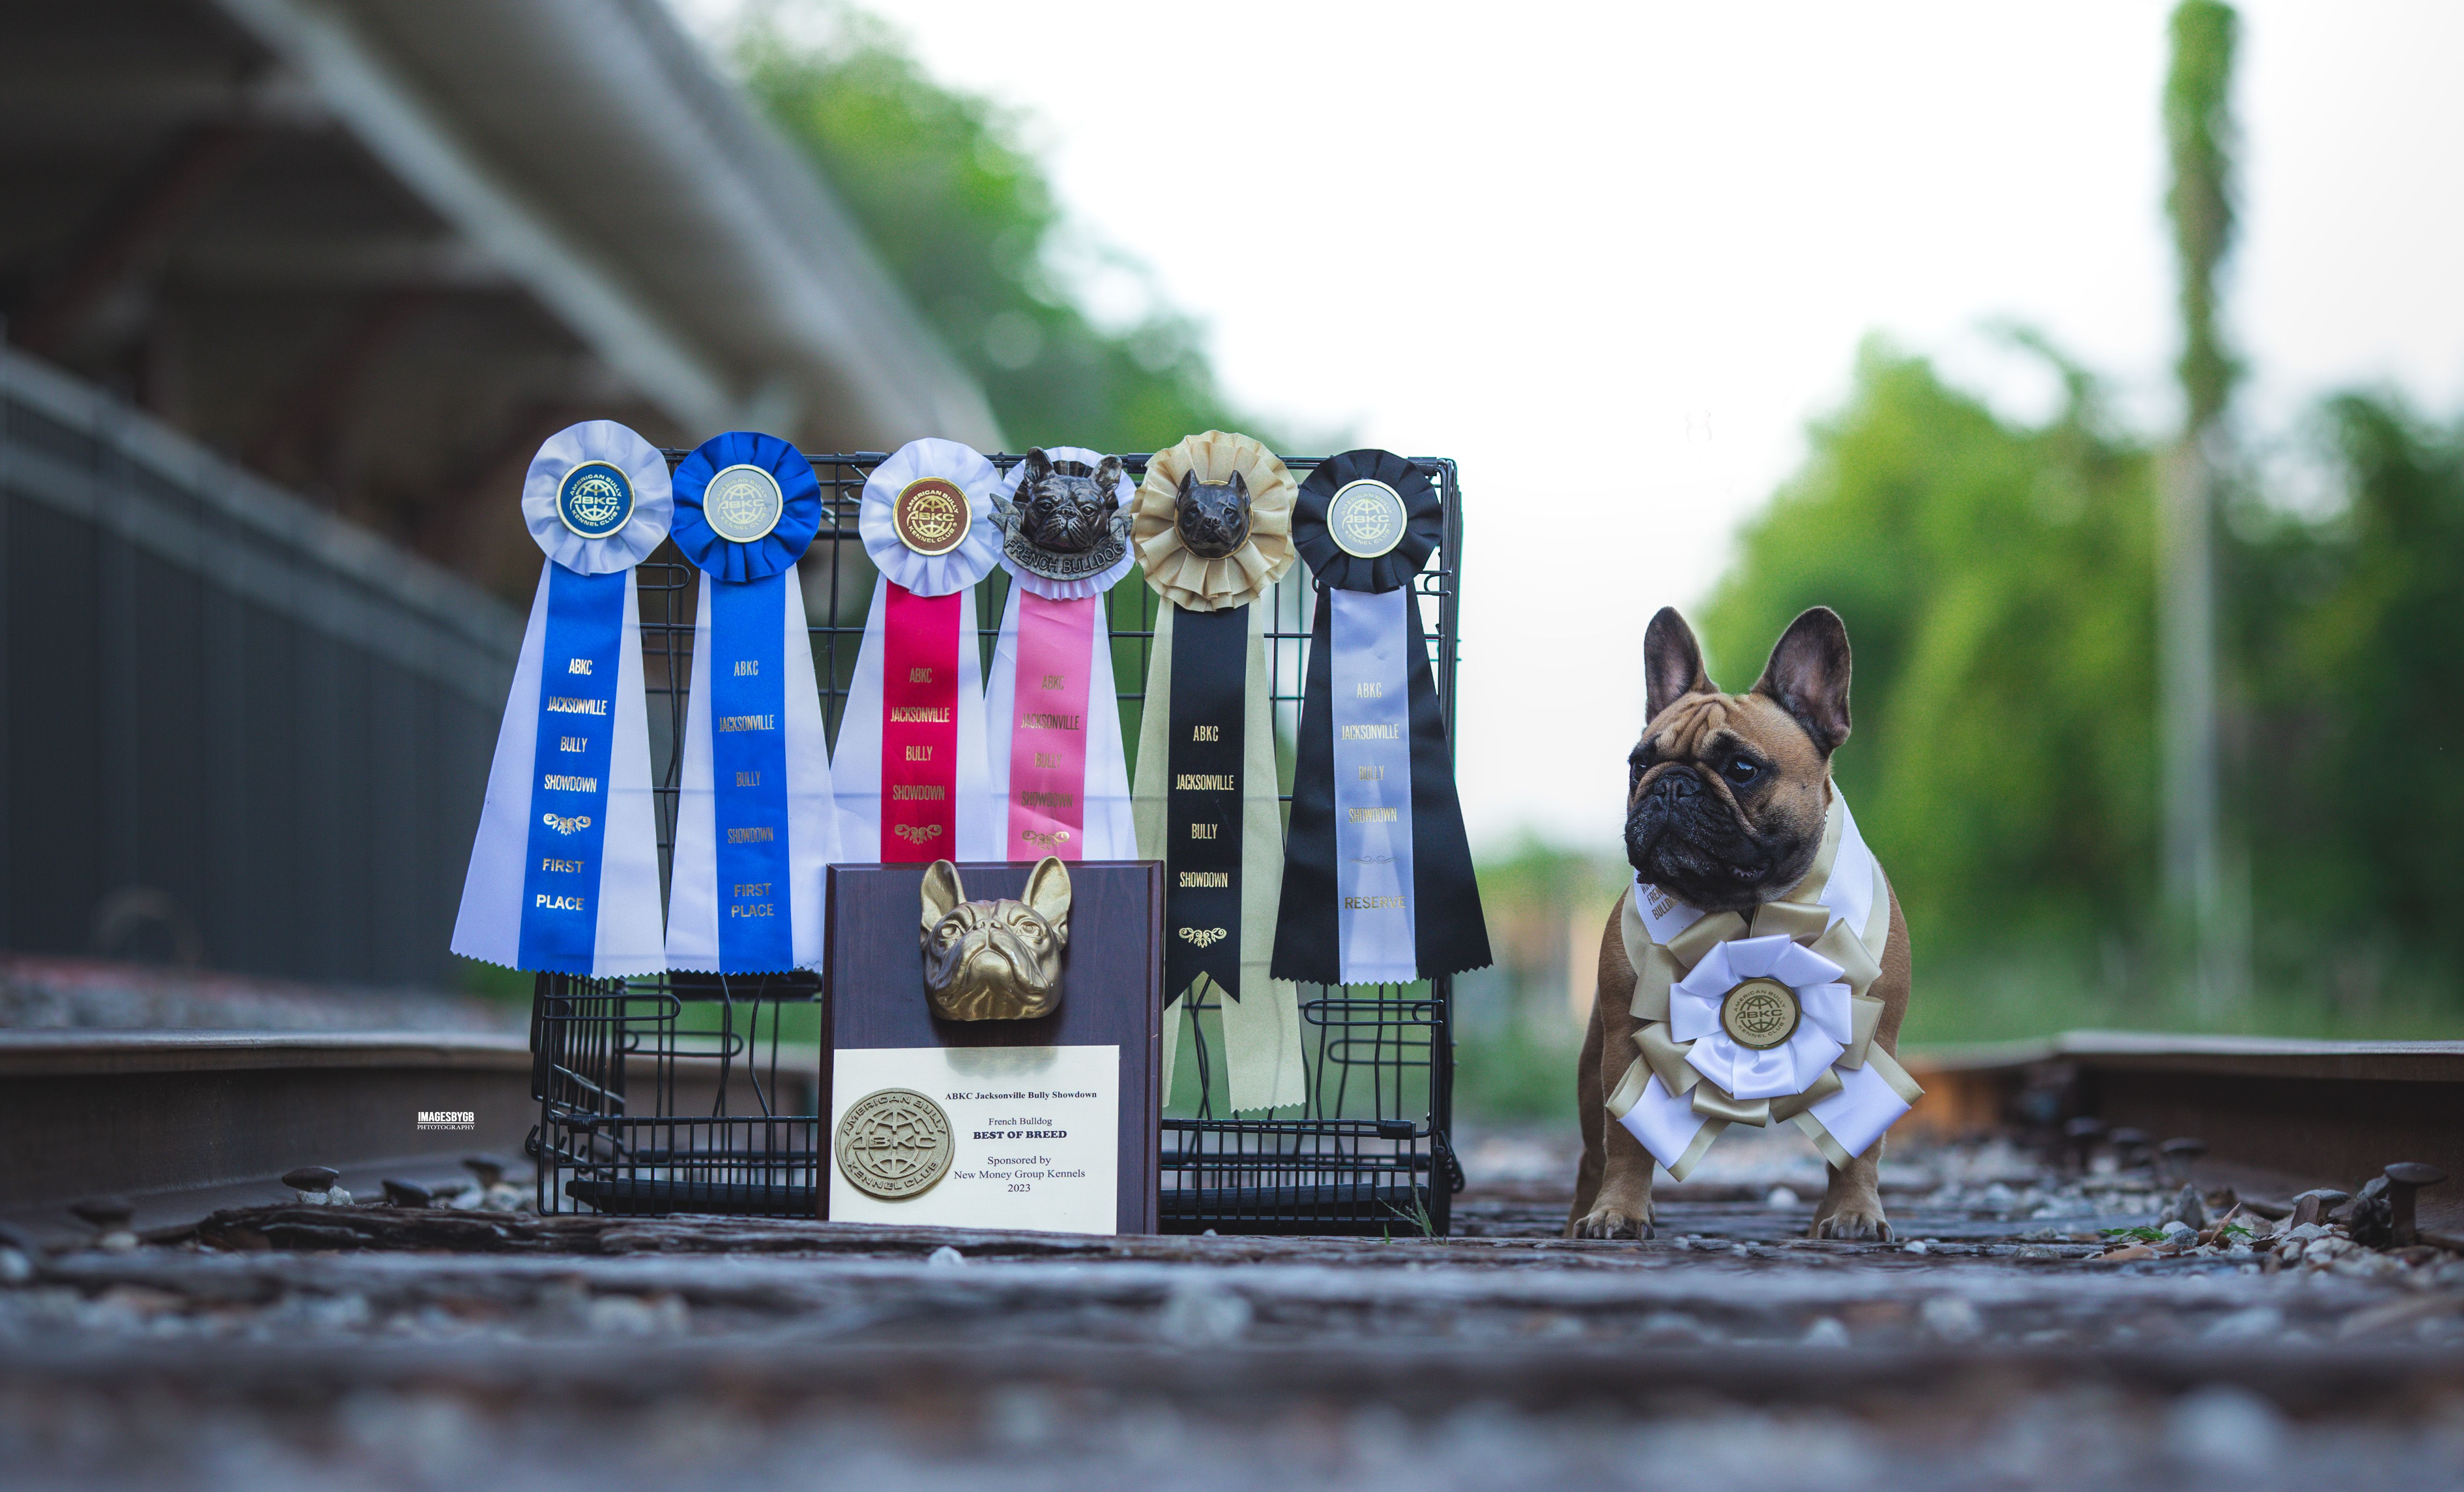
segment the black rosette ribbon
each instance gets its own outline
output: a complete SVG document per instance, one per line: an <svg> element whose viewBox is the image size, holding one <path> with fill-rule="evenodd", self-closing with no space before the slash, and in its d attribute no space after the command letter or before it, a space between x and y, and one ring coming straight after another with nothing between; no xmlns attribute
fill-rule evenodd
<svg viewBox="0 0 2464 1492"><path fill-rule="evenodd" d="M1391 451L1362 449L1322 462L1302 486L1293 514L1293 541L1318 584L1271 972L1275 978L1328 984L1404 982L1487 965L1492 959L1417 598L1410 585L1443 538L1443 504L1426 474Z"/></svg>
<svg viewBox="0 0 2464 1492"><path fill-rule="evenodd" d="M1434 553L1442 538L1442 502L1433 484L1413 461L1381 450L1357 450L1333 456L1319 465L1301 485L1295 506L1293 538L1300 556L1321 587L1375 593L1389 592L1405 586ZM1406 522L1392 548L1370 559L1351 551L1371 546L1354 542L1349 550L1329 528L1330 508L1338 494L1359 483L1378 483L1399 497Z"/></svg>

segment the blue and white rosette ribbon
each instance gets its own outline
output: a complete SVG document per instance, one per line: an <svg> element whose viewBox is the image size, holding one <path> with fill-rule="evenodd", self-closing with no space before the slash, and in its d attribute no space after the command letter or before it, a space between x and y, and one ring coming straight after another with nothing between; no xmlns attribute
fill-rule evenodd
<svg viewBox="0 0 2464 1492"><path fill-rule="evenodd" d="M543 445L526 472L522 503L526 523L546 556L511 689L451 947L459 955L523 970L604 978L663 970L656 837L634 567L667 537L671 510L671 483L663 455L631 429L610 421L587 421L560 431Z"/></svg>
<svg viewBox="0 0 2464 1492"><path fill-rule="evenodd" d="M676 472L675 542L701 572L684 735L668 923L667 964L678 971L751 975L818 967L824 952L824 883L826 865L842 858L823 716L796 562L806 552L823 517L823 499L809 462L793 445L771 435L738 431L714 437L681 462Z"/></svg>
<svg viewBox="0 0 2464 1492"><path fill-rule="evenodd" d="M1639 1053L1606 1102L1607 1109L1678 1181L1685 1178L1727 1126L1793 1122L1834 1168L1846 1169L1922 1097L1922 1089L1876 1039L1883 1003L1866 992L1879 975L1891 923L1889 885L1835 785L1821 849L1804 882L1782 900L1755 908L1750 921L1734 911L1706 914L1638 881L1621 911L1621 937L1638 977L1632 1004Z"/></svg>

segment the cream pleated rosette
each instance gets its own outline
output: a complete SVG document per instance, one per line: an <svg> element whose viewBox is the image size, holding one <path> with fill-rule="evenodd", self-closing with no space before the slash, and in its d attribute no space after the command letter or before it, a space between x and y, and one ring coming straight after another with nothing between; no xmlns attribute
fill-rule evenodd
<svg viewBox="0 0 2464 1492"><path fill-rule="evenodd" d="M1835 1167L1845 1168L1910 1108L1923 1091L1875 1038L1883 1003L1868 994L1890 932L1888 883L1835 786L1822 845L1805 880L1785 898L1742 913L1705 913L1638 882L1620 913L1622 939L1638 978L1632 1004L1639 1053L1605 1107L1678 1179L1683 1181L1727 1126L1793 1122Z"/></svg>
<svg viewBox="0 0 2464 1492"><path fill-rule="evenodd" d="M1290 566L1296 555L1290 532L1298 486L1282 461L1259 440L1237 433L1210 431L1189 437L1151 458L1133 516L1131 540L1151 585L1166 600L1194 612L1243 605L1260 598ZM1182 542L1177 524L1178 487L1184 475L1194 472L1199 482L1221 483L1238 472L1245 485L1252 512L1248 539L1225 558L1208 560L1190 551Z"/></svg>

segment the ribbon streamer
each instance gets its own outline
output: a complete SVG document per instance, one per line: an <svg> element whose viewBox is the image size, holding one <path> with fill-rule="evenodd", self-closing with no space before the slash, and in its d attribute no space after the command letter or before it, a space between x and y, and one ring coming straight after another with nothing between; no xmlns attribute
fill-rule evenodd
<svg viewBox="0 0 2464 1492"><path fill-rule="evenodd" d="M1295 542L1320 583L1304 699L1273 972L1280 978L1324 983L1401 982L1487 965L1491 955L1419 613L1408 582L1434 551L1441 531L1442 506L1434 489L1412 463L1390 452L1359 450L1328 460L1303 485L1294 522Z"/></svg>
<svg viewBox="0 0 2464 1492"><path fill-rule="evenodd" d="M1219 995L1229 1106L1236 1113L1306 1103L1306 1076L1296 985L1272 976L1269 969L1282 867L1281 820L1264 644L1265 608L1251 604L1228 613L1191 613L1166 603L1157 614L1133 798L1139 854L1166 861L1164 1092L1169 1095L1182 1020L1189 1003L1210 993ZM1192 650L1179 643L1184 625L1222 615L1239 626L1240 665L1225 671L1237 691L1240 754L1232 791L1207 780L1224 769L1221 755L1181 771L1189 757L1175 757L1175 735L1189 736L1207 722L1179 701L1184 687L1206 692L1205 682L1182 683L1181 668L1213 659L1222 640L1221 623ZM1201 824L1220 825L1204 840L1191 838L1190 828Z"/></svg>
<svg viewBox="0 0 2464 1492"><path fill-rule="evenodd" d="M1607 1100L1607 1108L1677 1180L1683 1180L1728 1125L1792 1121L1835 1168L1845 1169L1912 1107L1923 1091L1889 1052L1874 1042L1882 1002L1867 995L1889 934L1889 886L1835 784L1821 846L1805 880L1783 900L1755 908L1751 921L1734 912L1705 914L1638 880L1621 911L1622 939L1638 976L1631 1012L1642 1023L1634 1038L1639 1053ZM1767 1041L1751 1028L1760 1018L1773 1038L1788 1024L1786 1039Z"/></svg>
<svg viewBox="0 0 2464 1492"><path fill-rule="evenodd" d="M668 931L671 969L747 975L818 967L824 954L825 866L842 858L825 731L802 594L794 567L818 529L823 501L808 460L785 440L736 431L704 444L678 467L675 541L701 573L682 752Z"/></svg>
<svg viewBox="0 0 2464 1492"><path fill-rule="evenodd" d="M1184 1011L1210 992L1219 996L1229 1107L1237 1113L1306 1103L1307 1084L1296 987L1269 973L1282 871L1281 818L1261 598L1290 565L1291 476L1279 459L1251 437L1209 431L1155 455L1140 489L1131 533L1149 584L1162 595L1150 659L1132 805L1140 853L1166 861L1165 1092L1168 1097Z"/></svg>
<svg viewBox="0 0 2464 1492"><path fill-rule="evenodd" d="M984 456L957 442L926 438L907 444L869 473L859 507L857 528L880 571L841 723L831 769L845 857L891 863L1001 859L997 803L990 789L974 588L1000 556L1000 530L987 519L998 472Z"/></svg>
<svg viewBox="0 0 2464 1492"><path fill-rule="evenodd" d="M513 968L599 977L651 974L663 969L655 827L634 566L667 536L671 497L665 458L636 433L612 422L591 420L566 428L545 442L525 474L524 520L546 556L509 694L451 947L457 954Z"/></svg>
<svg viewBox="0 0 2464 1492"><path fill-rule="evenodd" d="M1134 858L1137 853L1104 594L1136 563L1117 521L1084 554L1045 551L1028 533L1018 490L1033 456L1006 472L994 494L1006 536L1001 563L1012 580L995 648L986 700L988 767L1002 857L1012 860ZM1086 449L1056 447L1044 451L1045 461L1091 490L1105 457ZM1134 500L1134 488L1122 476L1110 495L1124 507Z"/></svg>

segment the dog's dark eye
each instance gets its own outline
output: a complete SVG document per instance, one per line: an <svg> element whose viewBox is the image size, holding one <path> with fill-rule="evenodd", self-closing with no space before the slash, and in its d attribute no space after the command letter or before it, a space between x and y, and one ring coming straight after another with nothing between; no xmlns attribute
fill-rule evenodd
<svg viewBox="0 0 2464 1492"><path fill-rule="evenodd" d="M1730 761L1723 770L1723 775L1733 784L1739 786L1747 785L1757 779L1762 770L1754 763L1742 757Z"/></svg>

